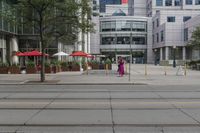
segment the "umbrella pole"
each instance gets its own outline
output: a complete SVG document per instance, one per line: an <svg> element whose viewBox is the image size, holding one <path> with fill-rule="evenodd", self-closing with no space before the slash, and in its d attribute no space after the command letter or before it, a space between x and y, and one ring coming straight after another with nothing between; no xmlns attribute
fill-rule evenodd
<svg viewBox="0 0 200 133"><path fill-rule="evenodd" d="M80 59L80 72L82 72L82 56Z"/></svg>

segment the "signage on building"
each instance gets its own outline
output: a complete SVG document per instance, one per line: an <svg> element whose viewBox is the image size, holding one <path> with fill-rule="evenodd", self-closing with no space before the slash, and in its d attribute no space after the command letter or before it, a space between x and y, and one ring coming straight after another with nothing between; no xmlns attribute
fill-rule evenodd
<svg viewBox="0 0 200 133"><path fill-rule="evenodd" d="M121 3L123 4L127 4L128 2L128 0L122 0Z"/></svg>

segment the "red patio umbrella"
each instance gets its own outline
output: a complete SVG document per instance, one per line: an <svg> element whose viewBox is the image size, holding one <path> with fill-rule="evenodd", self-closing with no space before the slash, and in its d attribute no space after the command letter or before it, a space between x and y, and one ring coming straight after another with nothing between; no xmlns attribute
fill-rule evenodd
<svg viewBox="0 0 200 133"><path fill-rule="evenodd" d="M90 58L94 58L94 56L90 54L89 54L85 57Z"/></svg>
<svg viewBox="0 0 200 133"><path fill-rule="evenodd" d="M42 56L42 53L36 50L28 52L24 52L24 56ZM45 56L48 56L48 54L45 54Z"/></svg>
<svg viewBox="0 0 200 133"><path fill-rule="evenodd" d="M76 56L83 57L87 57L88 55L88 54L82 51L77 51L69 55L72 56Z"/></svg>
<svg viewBox="0 0 200 133"><path fill-rule="evenodd" d="M24 56L24 53L20 52L16 52L16 54L14 55L19 56Z"/></svg>

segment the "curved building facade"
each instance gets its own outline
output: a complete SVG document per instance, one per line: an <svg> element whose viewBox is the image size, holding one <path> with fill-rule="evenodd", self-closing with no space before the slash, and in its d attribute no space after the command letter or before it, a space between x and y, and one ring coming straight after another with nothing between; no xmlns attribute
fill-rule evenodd
<svg viewBox="0 0 200 133"><path fill-rule="evenodd" d="M132 58L132 62L135 63L141 63L150 62L150 59L147 59L147 55L148 53L147 49L150 42L148 39L148 29L149 19L145 17L127 16L119 15L114 16L104 17L100 18L100 52L105 55L109 56L111 59L116 60L117 56L129 56L131 52Z"/></svg>

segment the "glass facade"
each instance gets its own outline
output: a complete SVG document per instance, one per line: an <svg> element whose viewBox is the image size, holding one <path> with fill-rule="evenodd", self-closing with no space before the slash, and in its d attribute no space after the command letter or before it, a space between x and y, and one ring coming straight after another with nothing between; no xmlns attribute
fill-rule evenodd
<svg viewBox="0 0 200 133"><path fill-rule="evenodd" d="M107 21L101 22L101 30L99 31L104 32L120 31L129 31L142 32L146 32L147 30L146 26L146 22L128 21L130 20L127 21L126 20L122 21Z"/></svg>
<svg viewBox="0 0 200 133"><path fill-rule="evenodd" d="M174 6L180 6L181 4L181 0L175 0L174 2Z"/></svg>
<svg viewBox="0 0 200 133"><path fill-rule="evenodd" d="M114 44L115 45L119 45L130 44L134 42L136 46L137 45L146 45L146 38L147 26L146 22L140 21L124 20L121 20L117 21L105 21L101 22L100 27L100 31L102 32L101 37L101 45L110 45Z"/></svg>
<svg viewBox="0 0 200 133"><path fill-rule="evenodd" d="M13 21L6 19L6 16L5 18L2 14L0 17L0 30L7 32L9 32L15 34L17 33L17 27L14 23ZM13 15L14 16L13 18L17 17L16 16L16 13L14 12L11 11L13 10L8 10L12 7L10 5L14 3L16 1L11 1L1 0L0 3L0 8L1 12L5 12Z"/></svg>
<svg viewBox="0 0 200 133"><path fill-rule="evenodd" d="M131 44L131 39L132 37L132 42L134 42L136 46L137 45L146 45L146 35L138 34L140 35L132 34L133 35L129 34L114 34L110 35L101 35L101 45L116 45Z"/></svg>
<svg viewBox="0 0 200 133"><path fill-rule="evenodd" d="M156 6L163 6L163 0L156 0Z"/></svg>
<svg viewBox="0 0 200 133"><path fill-rule="evenodd" d="M172 6L172 0L165 0L165 6Z"/></svg>
<svg viewBox="0 0 200 133"><path fill-rule="evenodd" d="M2 0L0 3L0 8L1 12L3 10L7 12L8 11L15 17L12 18L18 18L18 20L16 20L18 24L18 25L13 22L14 21L9 20L6 18L2 16L0 16L0 30L4 31L5 32L10 32L12 34L20 34L18 35L24 34L33 35L38 33L39 32L35 30L37 29L31 28L31 25L23 24L23 19L19 19L21 18L14 12L10 12L13 10L9 10L11 8L11 4L15 3L15 1L10 1Z"/></svg>
<svg viewBox="0 0 200 133"><path fill-rule="evenodd" d="M189 20L190 18L191 20L191 16L184 16L183 18L183 22L185 22Z"/></svg>
<svg viewBox="0 0 200 133"><path fill-rule="evenodd" d="M121 4L121 0L99 0L100 4L100 12L105 12L106 9L105 8L106 5L109 4L116 4L120 5Z"/></svg>
<svg viewBox="0 0 200 133"><path fill-rule="evenodd" d="M200 5L200 0L195 0L195 5Z"/></svg>
<svg viewBox="0 0 200 133"><path fill-rule="evenodd" d="M192 0L186 0L185 3L187 5L192 5L193 4Z"/></svg>
<svg viewBox="0 0 200 133"><path fill-rule="evenodd" d="M171 16L167 17L167 22L175 22L175 17L174 16Z"/></svg>

